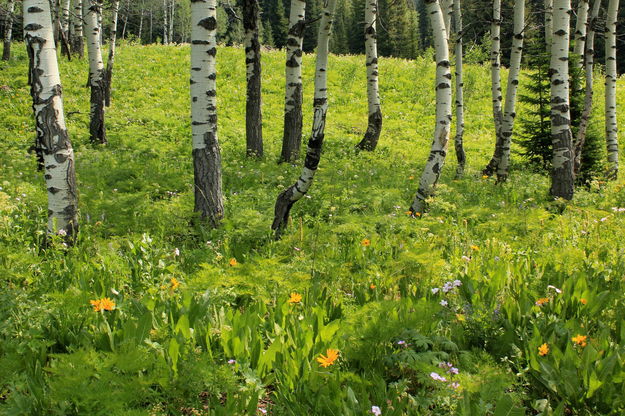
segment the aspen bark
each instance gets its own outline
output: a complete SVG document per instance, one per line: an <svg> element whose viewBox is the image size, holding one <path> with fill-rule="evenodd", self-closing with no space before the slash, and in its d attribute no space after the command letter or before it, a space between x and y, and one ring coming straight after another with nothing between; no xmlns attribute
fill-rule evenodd
<svg viewBox="0 0 625 416"><path fill-rule="evenodd" d="M74 21L74 31L72 45L72 52L77 55L82 59L84 55L83 27L82 0L75 0L74 7L75 18Z"/></svg>
<svg viewBox="0 0 625 416"><path fill-rule="evenodd" d="M501 55L501 40L500 36L501 30L501 0L493 0L493 12L490 33L491 31L491 92L494 124L496 133L495 148L493 156L487 165L483 170L483 175L491 176L495 171L501 157L501 152L500 133L503 115L502 112L502 96L500 63Z"/></svg>
<svg viewBox="0 0 625 416"><path fill-rule="evenodd" d="M171 0L170 7L169 28L169 39L170 43L174 43L174 24L175 4L175 0Z"/></svg>
<svg viewBox="0 0 625 416"><path fill-rule="evenodd" d="M605 40L605 118L606 141L607 143L608 179L617 179L618 173L618 130L616 114L616 84L617 78L616 55L616 35L618 10L619 0L609 0L607 10Z"/></svg>
<svg viewBox="0 0 625 416"><path fill-rule="evenodd" d="M552 42L553 28L553 0L544 0L544 30L546 49L549 52L551 47Z"/></svg>
<svg viewBox="0 0 625 416"><path fill-rule="evenodd" d="M5 27L3 49L2 60L8 61L10 59L11 53L12 30L13 22L14 0L9 0L6 7L7 8L6 12Z"/></svg>
<svg viewBox="0 0 625 416"><path fill-rule="evenodd" d="M165 45L169 43L168 30L168 7L167 0L163 0L163 17L164 21L163 26L163 44L166 44Z"/></svg>
<svg viewBox="0 0 625 416"><path fill-rule="evenodd" d="M580 57L584 56L586 38L587 36L588 16L589 4L589 0L579 0L577 11L577 15L576 26L574 36L574 47L573 52ZM577 62L578 62L578 66L581 70L583 67L583 62L580 58Z"/></svg>
<svg viewBox="0 0 625 416"><path fill-rule="evenodd" d="M418 189L409 211L413 216L422 214L426 208L426 199L431 196L442 171L446 155L450 132L450 124L452 116L452 102L451 75L447 37L443 15L438 0L425 0L426 8L433 33L436 58L436 123L429 157L422 173Z"/></svg>
<svg viewBox="0 0 625 416"><path fill-rule="evenodd" d="M217 0L191 0L191 56L190 83L192 118L193 153L194 171L194 211L199 214L201 220L209 222L215 228L223 217L224 209L223 203L220 148L217 133L216 64L217 44L216 40L217 14Z"/></svg>
<svg viewBox="0 0 625 416"><path fill-rule="evenodd" d="M118 0L114 0L112 3L112 19L109 44L109 51L105 75L105 105L109 108L111 100L111 87L114 64L115 57L115 53L117 29L119 5L120 1Z"/></svg>
<svg viewBox="0 0 625 416"><path fill-rule="evenodd" d="M382 115L378 84L378 69L377 36L376 23L378 16L378 5L377 0L365 0L365 41L367 80L368 110L368 126L363 139L356 147L359 149L373 151L377 146L382 127L383 119Z"/></svg>
<svg viewBox="0 0 625 416"><path fill-rule="evenodd" d="M516 118L515 108L521 65L524 38L525 22L525 0L515 0L514 9L514 15L513 36L506 94L499 141L501 145L501 158L497 166L497 182L505 182L509 173L510 152L515 116Z"/></svg>
<svg viewBox="0 0 625 416"><path fill-rule="evenodd" d="M282 147L280 161L293 162L298 161L302 138L302 103L303 99L301 71L302 63L302 46L305 27L305 10L306 2L303 0L291 0L288 36L286 46L286 78L284 124Z"/></svg>
<svg viewBox="0 0 625 416"><path fill-rule="evenodd" d="M440 0L439 2L441 9L443 15L444 25L446 31L448 43L449 43L449 37L452 30L451 26L452 18L454 7L454 0Z"/></svg>
<svg viewBox="0 0 625 416"><path fill-rule="evenodd" d="M89 85L91 89L91 94L90 101L91 105L90 112L90 140L95 143L107 144L104 119L105 107L105 72L102 57L100 39L101 29L98 23L98 17L101 12L101 0L83 0L83 14L85 22L85 26L89 59Z"/></svg>
<svg viewBox="0 0 625 416"><path fill-rule="evenodd" d="M292 206L306 194L311 186L320 161L325 132L325 122L328 105L327 96L327 66L329 45L336 4L336 0L325 0L323 13L321 18L318 35L315 77L314 110L312 132L308 145L303 170L297 182L278 195L275 207L275 214L272 228L276 233L278 239L287 223Z"/></svg>
<svg viewBox="0 0 625 416"><path fill-rule="evenodd" d="M35 147L40 160L40 167L44 169L44 176L48 193L48 234L60 234L68 242L73 242L78 231L78 204L73 151L65 123L62 96L62 91L52 28L50 5L48 0L23 0L24 34L30 62L29 66L33 107L37 134Z"/></svg>
<svg viewBox="0 0 625 416"><path fill-rule="evenodd" d="M456 108L456 134L454 138L454 143L458 165L457 164L456 176L461 176L464 172L466 160L466 156L463 145L464 123L464 109L463 86L463 31L461 5L461 0L455 0L454 5L455 45L455 56L456 60L455 71L455 84L456 98L455 102Z"/></svg>
<svg viewBox="0 0 625 416"><path fill-rule="evenodd" d="M262 121L261 77L261 61L259 35L259 21L260 7L259 0L243 0L243 13L244 43L246 58L246 73L247 83L246 106L246 153L248 157L263 157Z"/></svg>
<svg viewBox="0 0 625 416"><path fill-rule="evenodd" d="M550 68L551 80L551 128L553 148L551 195L569 200L573 198L574 188L573 164L574 158L572 138L570 122L569 73L568 63L569 53L569 29L571 8L570 0L554 0L553 27L554 31L552 37Z"/></svg>

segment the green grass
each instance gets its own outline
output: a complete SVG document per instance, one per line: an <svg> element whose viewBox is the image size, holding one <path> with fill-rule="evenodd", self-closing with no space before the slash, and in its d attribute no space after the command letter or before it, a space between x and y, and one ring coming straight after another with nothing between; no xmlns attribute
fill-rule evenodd
<svg viewBox="0 0 625 416"><path fill-rule="evenodd" d="M263 54L263 120L266 157L262 160L246 160L244 133L245 69L242 49L221 48L218 55L219 138L222 148L226 218L218 231L192 227L192 170L187 47L121 45L118 51L111 109L106 113L109 147L88 144L87 61L60 61L68 128L75 148L81 217L79 244L67 249L59 240L44 248L46 193L33 156L27 153L34 136L24 48L16 45L14 59L0 67L0 164L0 412L12 415L71 415L260 414L260 408L276 415L362 415L379 405L384 415L487 415L532 414L621 415L625 410L624 241L625 213L612 210L625 206L623 182L594 182L589 189L579 189L572 204L553 203L548 196L549 178L530 172L515 154L509 183L496 186L479 173L491 155L493 140L488 67L468 66L465 71L467 173L454 180L455 162L452 150L428 214L416 221L405 215L429 150L434 120L434 64L426 60L380 59L384 127L378 151L358 154L352 149L365 132L367 114L363 56L331 56L329 66L329 107L325 149L311 193L292 210L292 222L281 240L274 242L270 230L276 193L296 180L300 166L276 165L280 147L283 103L283 51ZM305 133L310 132L314 55L304 55ZM329 348L340 349L340 359L325 369L315 359ZM88 301L105 297L115 300L115 311L94 312ZM457 279L463 283L447 293L431 291ZM452 376L438 365L450 361L460 372ZM586 347L573 343L572 336L588 335ZM291 292L302 294L302 303L287 303ZM538 356L538 346L548 343L549 354ZM602 111L601 84L596 95L599 115ZM432 379L431 372L446 376L447 382ZM619 82L619 103L624 97L623 82ZM542 307L535 304L538 298L550 299Z"/></svg>

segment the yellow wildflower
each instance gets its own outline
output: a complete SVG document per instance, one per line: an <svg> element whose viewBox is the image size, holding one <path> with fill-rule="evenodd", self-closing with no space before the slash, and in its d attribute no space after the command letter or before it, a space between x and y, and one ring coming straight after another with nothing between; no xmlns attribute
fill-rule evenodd
<svg viewBox="0 0 625 416"><path fill-rule="evenodd" d="M180 285L180 282L174 277L173 279L172 277L170 281L171 285L171 290L173 291L177 289Z"/></svg>
<svg viewBox="0 0 625 416"><path fill-rule="evenodd" d="M572 336L572 341L576 344L582 347L585 347L587 344L587 336L585 335L578 334L577 336L573 337Z"/></svg>
<svg viewBox="0 0 625 416"><path fill-rule="evenodd" d="M229 261L229 265L233 267L237 265L238 263L236 259L235 258L231 258Z"/></svg>
<svg viewBox="0 0 625 416"><path fill-rule="evenodd" d="M481 249L476 245L472 245L471 244L470 249L474 251L478 251Z"/></svg>
<svg viewBox="0 0 625 416"><path fill-rule="evenodd" d="M339 355L339 350L330 348L328 348L326 352L326 356L325 356L321 353L317 359L317 360L322 367L326 368L333 364L338 359Z"/></svg>
<svg viewBox="0 0 625 416"><path fill-rule="evenodd" d="M547 343L543 343L539 348L538 346L538 352L540 356L544 356L548 354L549 352L549 347Z"/></svg>
<svg viewBox="0 0 625 416"><path fill-rule="evenodd" d="M371 245L371 241L370 240L365 238L365 239L362 240L361 243L362 246L367 247Z"/></svg>
<svg viewBox="0 0 625 416"><path fill-rule="evenodd" d="M300 303L302 299L302 295L301 295L297 293L293 292L290 295L290 297L287 302L293 304Z"/></svg>
<svg viewBox="0 0 625 416"><path fill-rule="evenodd" d="M482 179L487 179L490 177L488 175L484 175L483 174Z"/></svg>

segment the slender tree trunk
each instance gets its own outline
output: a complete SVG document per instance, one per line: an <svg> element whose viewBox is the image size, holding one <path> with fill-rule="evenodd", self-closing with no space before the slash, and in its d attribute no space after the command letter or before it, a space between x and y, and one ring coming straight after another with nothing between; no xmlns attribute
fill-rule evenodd
<svg viewBox="0 0 625 416"><path fill-rule="evenodd" d="M168 7L167 0L163 0L163 17L164 21L163 26L163 44L166 44L165 45L169 43L168 30Z"/></svg>
<svg viewBox="0 0 625 416"><path fill-rule="evenodd" d="M262 123L261 76L261 61L259 35L259 12L260 6L258 0L243 0L243 14L244 42L246 57L247 87L246 106L246 152L247 156L258 157L263 157Z"/></svg>
<svg viewBox="0 0 625 416"><path fill-rule="evenodd" d="M439 2L443 16L444 23L447 36L447 40L449 44L449 37L452 30L451 25L454 6L454 0L440 0Z"/></svg>
<svg viewBox="0 0 625 416"><path fill-rule="evenodd" d="M493 113L493 117L496 135L495 148L493 156L487 165L483 170L484 175L490 176L496 171L501 155L501 151L500 134L503 116L502 109L502 96L500 64L501 52L501 40L500 36L501 28L501 0L493 0L493 13L491 25L491 90Z"/></svg>
<svg viewBox="0 0 625 416"><path fill-rule="evenodd" d="M454 140L456 154L458 163L456 173L458 177L463 175L466 161L466 157L463 145L464 123L464 109L463 86L463 31L461 5L461 0L455 0L454 5L455 41L455 54L456 62L455 69L456 105L456 134Z"/></svg>
<svg viewBox="0 0 625 416"><path fill-rule="evenodd" d="M192 127L195 194L195 210L203 221L207 221L215 228L223 217L224 209L223 204L220 149L217 134L216 64L217 45L216 41L217 11L217 0L192 0L191 5L191 89Z"/></svg>
<svg viewBox="0 0 625 416"><path fill-rule="evenodd" d="M69 30L69 11L70 13L71 0L63 0L61 11L61 35L62 41L61 45L62 49L62 54L66 54L71 57L69 38L70 35Z"/></svg>
<svg viewBox="0 0 625 416"><path fill-rule="evenodd" d="M14 0L9 0L6 7L7 8L6 12L5 27L3 49L2 60L8 61L10 59L11 53L12 30L13 22Z"/></svg>
<svg viewBox="0 0 625 416"><path fill-rule="evenodd" d="M605 110L607 151L608 167L608 179L617 179L618 175L618 128L616 114L616 84L617 78L616 55L616 35L618 10L619 0L609 0L608 5L606 21L605 44Z"/></svg>
<svg viewBox="0 0 625 416"><path fill-rule="evenodd" d="M171 0L170 7L169 29L169 40L172 44L174 41L174 25L175 5L175 0Z"/></svg>
<svg viewBox="0 0 625 416"><path fill-rule="evenodd" d="M302 99L303 101L301 70L302 62L302 50L303 36L305 28L305 10L306 2L303 0L291 0L288 37L286 45L286 78L284 124L282 147L280 161L293 162L298 161L302 137Z"/></svg>
<svg viewBox="0 0 625 416"><path fill-rule="evenodd" d="M60 0L50 0L50 4L52 8L52 20L54 37L56 46L59 43L60 39L60 31L61 27L60 22Z"/></svg>
<svg viewBox="0 0 625 416"><path fill-rule="evenodd" d="M378 67L377 36L376 23L378 15L378 7L377 0L365 0L365 42L367 77L368 114L368 126L364 137L356 147L363 150L373 151L377 146L382 127L383 119L382 115L378 84Z"/></svg>
<svg viewBox="0 0 625 416"><path fill-rule="evenodd" d="M144 16L144 6L145 2L143 0L141 4L140 15L140 22L138 36L139 39L139 43L142 44L142 32Z"/></svg>
<svg viewBox="0 0 625 416"><path fill-rule="evenodd" d="M583 67L583 61L580 59L584 55L587 32L588 20L589 0L579 0L577 11L577 15L576 26L574 37L574 47L573 52L580 57L578 61L577 60L580 71Z"/></svg>
<svg viewBox="0 0 625 416"><path fill-rule="evenodd" d="M544 0L544 29L546 48L547 51L550 51L552 42L553 28L553 0Z"/></svg>
<svg viewBox="0 0 625 416"><path fill-rule="evenodd" d="M44 176L48 193L48 233L63 235L67 242L73 242L78 231L78 204L73 151L65 123L60 79L51 21L50 6L48 0L23 0L24 32L30 63L29 67L31 84L31 91L37 134L35 147L40 158L40 165L44 170Z"/></svg>
<svg viewBox="0 0 625 416"><path fill-rule="evenodd" d="M75 18L74 23L74 35L72 45L73 53L78 55L82 59L84 55L83 27L82 0L75 0L74 7Z"/></svg>
<svg viewBox="0 0 625 416"><path fill-rule="evenodd" d="M111 87L114 64L117 32L117 27L119 6L120 0L114 0L112 3L112 18L109 46L109 52L106 69L105 78L105 103L108 108L110 106L111 98Z"/></svg>
<svg viewBox="0 0 625 416"><path fill-rule="evenodd" d="M153 40L153 9L151 6L150 10L150 14L149 35L149 44L151 44Z"/></svg>
<svg viewBox="0 0 625 416"><path fill-rule="evenodd" d="M442 171L446 155L450 132L450 126L452 115L452 102L451 75L447 37L443 15L438 0L425 0L426 8L433 33L436 58L436 122L430 154L422 173L418 190L410 208L412 215L420 215L426 210L426 199L431 196Z"/></svg>
<svg viewBox="0 0 625 416"><path fill-rule="evenodd" d="M497 166L497 182L505 182L509 173L510 152L515 116L515 108L520 72L524 38L525 22L525 0L515 0L514 9L514 14L513 37L511 52L510 63L502 123L500 131L500 137L498 140L501 144L501 158Z"/></svg>
<svg viewBox="0 0 625 416"><path fill-rule="evenodd" d="M574 196L574 179L573 168L574 156L570 121L569 78L568 60L569 56L569 29L571 8L570 0L554 0L553 27L554 31L552 39L550 69L551 79L551 127L553 147L552 176L551 195L569 200Z"/></svg>
<svg viewBox="0 0 625 416"><path fill-rule="evenodd" d="M335 11L336 0L325 0L323 13L321 18L318 35L315 77L314 109L312 134L308 144L306 156L302 172L297 182L278 195L275 207L275 214L272 228L276 233L278 239L287 223L292 206L306 194L312 184L320 160L325 132L325 122L328 105L327 98L327 67L329 43Z"/></svg>
<svg viewBox="0 0 625 416"><path fill-rule="evenodd" d="M594 47L595 27L599 13L601 4L601 0L595 0L588 25L584 55L585 85L585 93L584 108L581 116L578 130L574 145L575 150L574 173L575 177L580 172L582 155L588 124L592 110L593 101L594 69Z"/></svg>
<svg viewBox="0 0 625 416"><path fill-rule="evenodd" d="M101 29L98 25L98 16L101 12L101 0L83 0L83 14L85 22L85 26L89 59L89 84L91 89L90 130L90 140L95 143L107 144L104 119L105 95L105 73L101 51L100 37Z"/></svg>

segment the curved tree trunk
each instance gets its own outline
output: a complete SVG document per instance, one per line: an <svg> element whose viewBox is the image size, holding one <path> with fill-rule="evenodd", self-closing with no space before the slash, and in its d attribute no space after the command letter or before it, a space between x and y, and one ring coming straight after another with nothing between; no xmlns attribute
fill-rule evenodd
<svg viewBox="0 0 625 416"><path fill-rule="evenodd" d="M426 199L433 194L433 190L440 176L445 160L450 132L450 124L452 116L452 100L451 77L448 45L443 16L438 0L426 0L426 7L433 33L436 56L436 122L430 154L423 171L417 192L410 208L412 215L420 215L426 210Z"/></svg>
<svg viewBox="0 0 625 416"><path fill-rule="evenodd" d="M487 165L483 170L483 175L491 176L495 171L501 157L501 152L500 133L503 115L502 112L502 102L501 73L500 75L501 41L500 35L501 29L501 0L493 0L493 11L491 27L491 92L493 112L493 117L496 135L495 148L493 156Z"/></svg>
<svg viewBox="0 0 625 416"><path fill-rule="evenodd" d="M6 61L10 59L11 53L12 30L13 22L14 0L9 0L6 7L5 31L4 36L3 50L2 59Z"/></svg>
<svg viewBox="0 0 625 416"><path fill-rule="evenodd" d="M30 64L31 91L37 134L35 147L40 158L41 165L45 170L44 176L48 193L48 233L65 236L66 242L73 242L78 231L78 205L73 151L65 124L60 79L51 21L49 0L23 0L24 32Z"/></svg>
<svg viewBox="0 0 625 416"><path fill-rule="evenodd" d="M286 78L284 124L282 147L280 161L295 162L299 158L299 154L302 138L302 102L303 98L301 73L303 36L305 28L305 10L306 2L303 0L291 0L288 37L286 45Z"/></svg>
<svg viewBox="0 0 625 416"><path fill-rule="evenodd" d="M497 166L497 182L505 182L509 173L510 154L510 150L515 117L515 108L521 65L524 38L525 22L525 0L515 0L514 9L513 41L511 51L510 64L502 122L499 141L501 144L501 158Z"/></svg>
<svg viewBox="0 0 625 416"><path fill-rule="evenodd" d="M224 209L223 204L220 149L217 134L216 63L217 44L216 37L217 16L216 11L217 4L216 0L193 0L191 4L191 76L190 80L192 119L193 151L195 195L194 209L199 215L201 220L208 221L214 228L223 217Z"/></svg>
<svg viewBox="0 0 625 416"><path fill-rule="evenodd" d="M74 31L72 45L72 53L77 54L82 59L84 55L83 27L82 0L75 0L74 7L75 18L74 21Z"/></svg>
<svg viewBox="0 0 625 416"><path fill-rule="evenodd" d="M246 102L246 156L263 157L262 121L261 78L261 63L259 33L259 12L260 6L258 0L243 0L243 14L244 42L246 58L247 89Z"/></svg>
<svg viewBox="0 0 625 416"><path fill-rule="evenodd" d="M574 175L580 173L583 148L584 146L589 119L592 111L593 100L594 68L594 48L595 26L599 13L601 4L601 0L595 0L589 21L587 27L588 29L585 44L584 59L585 81L585 93L584 108L581 116L578 130L574 145L575 152L574 169Z"/></svg>
<svg viewBox="0 0 625 416"><path fill-rule="evenodd" d="M383 120L381 108L378 84L378 70L377 37L376 24L378 13L378 7L377 0L365 0L365 43L367 76L368 116L368 126L364 137L356 147L359 149L372 151L376 148L381 132Z"/></svg>
<svg viewBox="0 0 625 416"><path fill-rule="evenodd" d="M546 49L549 52L551 49L552 40L553 32L553 0L544 0L544 30Z"/></svg>
<svg viewBox="0 0 625 416"><path fill-rule="evenodd" d="M461 5L461 0L455 0L454 5L455 45L455 53L456 63L455 67L456 113L456 134L454 140L455 149L458 163L456 173L458 177L463 175L466 162L466 156L463 145L464 123L464 109L463 86L463 31Z"/></svg>
<svg viewBox="0 0 625 416"><path fill-rule="evenodd" d="M105 103L108 108L110 106L111 98L111 87L114 63L115 56L115 52L117 28L119 6L120 0L114 0L112 4L111 30L110 34L109 49L109 53L107 63L105 77L106 75L105 86Z"/></svg>
<svg viewBox="0 0 625 416"><path fill-rule="evenodd" d="M554 30L552 39L550 69L551 79L551 127L553 147L552 176L551 195L569 200L573 198L574 188L573 164L574 158L570 120L569 77L568 59L569 55L569 30L571 6L569 0L554 0L554 12L553 16Z"/></svg>
<svg viewBox="0 0 625 416"><path fill-rule="evenodd" d="M278 239L287 223L292 206L306 194L310 187L319 164L324 139L326 114L328 106L327 97L327 67L329 44L336 4L336 0L325 0L324 9L319 28L317 47L317 52L315 76L314 110L312 132L308 145L303 170L297 182L278 195L275 207L275 214L272 228L276 233Z"/></svg>
<svg viewBox="0 0 625 416"><path fill-rule="evenodd" d="M101 30L98 24L98 16L101 12L101 0L83 0L83 14L85 22L85 26L89 59L89 85L91 89L91 94L90 101L91 105L90 112L90 140L95 143L107 144L104 119L105 95L105 73L101 51L100 36Z"/></svg>
<svg viewBox="0 0 625 416"><path fill-rule="evenodd" d="M616 179L618 175L618 130L616 114L616 83L617 79L616 56L616 25L619 1L617 0L609 0L608 5L606 22L605 43L605 54L606 60L605 77L605 110L607 151L608 167L608 179Z"/></svg>

